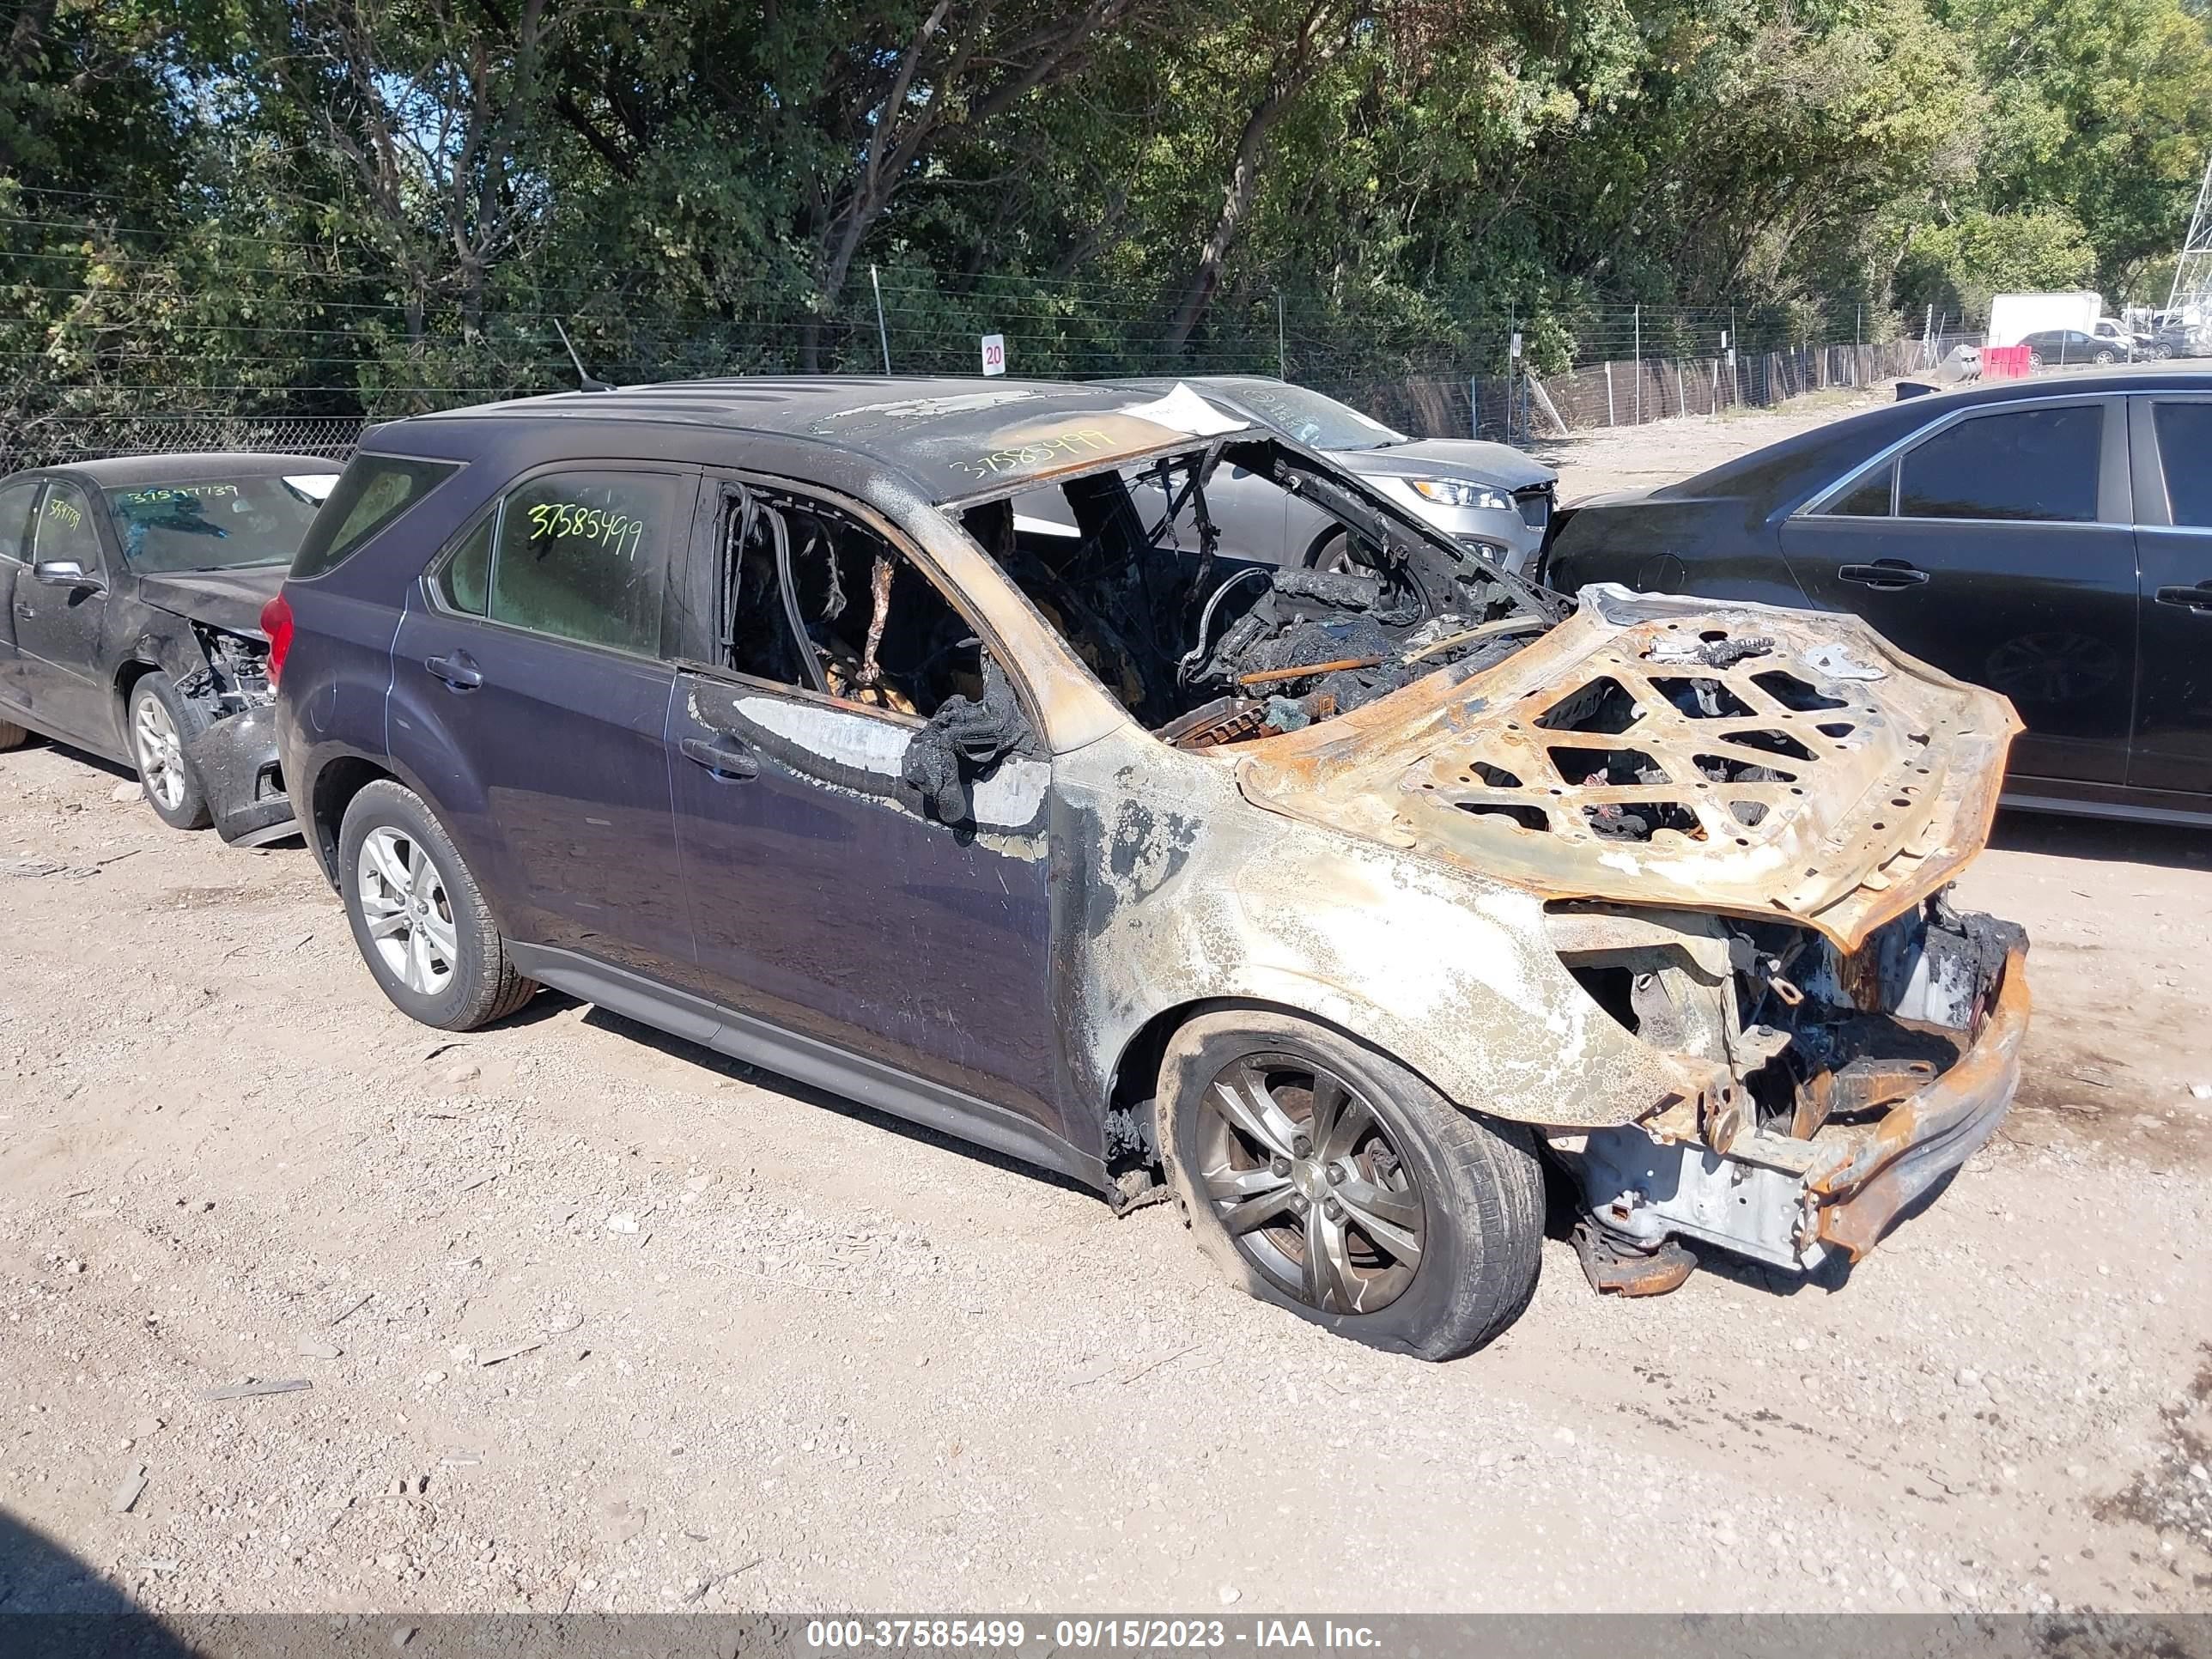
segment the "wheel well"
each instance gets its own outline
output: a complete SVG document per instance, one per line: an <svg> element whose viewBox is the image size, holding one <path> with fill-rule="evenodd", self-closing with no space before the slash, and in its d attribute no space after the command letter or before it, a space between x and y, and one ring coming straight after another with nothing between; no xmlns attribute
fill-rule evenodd
<svg viewBox="0 0 2212 1659"><path fill-rule="evenodd" d="M1343 525L1332 524L1322 528L1303 552L1302 563L1307 568L1315 568L1319 564L1322 553L1331 543L1340 538L1348 538L1349 532Z"/></svg>
<svg viewBox="0 0 2212 1659"><path fill-rule="evenodd" d="M1233 1010L1269 1013L1334 1030L1377 1053L1388 1054L1368 1038L1308 1009L1247 996L1196 999L1156 1012L1127 1041L1116 1061L1108 1094L1109 1109L1131 1109L1147 1104L1155 1094L1160 1065L1169 1042L1182 1026L1203 1015ZM1408 1063L1390 1054L1401 1066Z"/></svg>
<svg viewBox="0 0 2212 1659"><path fill-rule="evenodd" d="M115 680L113 709L118 731L128 737L127 723L131 694L137 682L149 674L159 672L157 665L141 659L131 659L119 665Z"/></svg>
<svg viewBox="0 0 2212 1659"><path fill-rule="evenodd" d="M368 760L347 756L328 762L316 775L309 812L309 830L313 847L327 876L336 881L339 832L348 806L362 788L376 781L398 781L391 772Z"/></svg>

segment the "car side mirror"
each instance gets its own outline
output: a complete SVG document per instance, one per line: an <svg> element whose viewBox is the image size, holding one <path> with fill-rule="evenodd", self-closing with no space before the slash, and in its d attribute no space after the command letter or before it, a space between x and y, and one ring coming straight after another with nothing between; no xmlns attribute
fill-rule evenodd
<svg viewBox="0 0 2212 1659"><path fill-rule="evenodd" d="M73 560L53 560L36 562L33 568L33 578L40 584L77 590L106 591L104 583L96 576L87 572L80 562Z"/></svg>

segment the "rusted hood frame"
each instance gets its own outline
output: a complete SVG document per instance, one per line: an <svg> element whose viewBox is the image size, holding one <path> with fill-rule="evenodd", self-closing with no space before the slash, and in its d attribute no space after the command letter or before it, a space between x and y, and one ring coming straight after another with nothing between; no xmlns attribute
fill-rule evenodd
<svg viewBox="0 0 2212 1659"><path fill-rule="evenodd" d="M1893 647L1856 617L1589 588L1571 617L1501 664L1462 681L1444 671L1330 721L1239 748L1238 785L1254 804L1479 871L1553 898L1604 899L1801 921L1847 950L1953 878L1985 842L2018 719L2004 698L1955 680ZM1555 713L1610 680L1634 703L1628 718L1600 732L1562 724ZM1577 783L1584 750L1630 750L1664 782ZM1603 834L1602 809L1655 809L1678 824L1631 841ZM1683 658L1701 647L1741 647L1761 641L1765 648L1723 667ZM1721 714L1685 711L1682 681L1704 682ZM1714 759L1781 774L1747 782L1713 778Z"/></svg>

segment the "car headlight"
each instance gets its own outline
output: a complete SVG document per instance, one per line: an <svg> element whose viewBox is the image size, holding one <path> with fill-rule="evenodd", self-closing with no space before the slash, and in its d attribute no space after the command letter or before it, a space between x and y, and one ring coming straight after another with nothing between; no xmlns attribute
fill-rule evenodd
<svg viewBox="0 0 2212 1659"><path fill-rule="evenodd" d="M1427 501L1455 508L1512 511L1515 506L1510 493L1495 487L1455 479L1409 479L1411 488Z"/></svg>

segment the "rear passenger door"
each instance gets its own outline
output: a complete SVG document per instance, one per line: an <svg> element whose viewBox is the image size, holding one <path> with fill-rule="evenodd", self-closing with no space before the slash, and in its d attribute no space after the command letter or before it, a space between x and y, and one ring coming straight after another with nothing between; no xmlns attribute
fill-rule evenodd
<svg viewBox="0 0 2212 1659"><path fill-rule="evenodd" d="M2127 782L2136 788L2212 793L2212 394L2162 394L2130 398L2139 525L2136 531L2141 572L2141 657L2136 740Z"/></svg>
<svg viewBox="0 0 2212 1659"><path fill-rule="evenodd" d="M2136 557L2122 399L2086 397L1964 409L1854 475L1784 524L1782 547L1805 594L1820 608L1856 612L1903 650L2011 699L2027 726L2011 756L2014 775L2122 783L2125 775L2136 664Z"/></svg>
<svg viewBox="0 0 2212 1659"><path fill-rule="evenodd" d="M611 463L562 465L521 478L453 538L410 596L394 646L389 738L393 756L426 783L509 933L526 942L575 951L625 969L666 979L691 957L689 920L676 854L665 737L675 673L671 659L686 646L674 605L693 532L698 477L695 471Z"/></svg>

